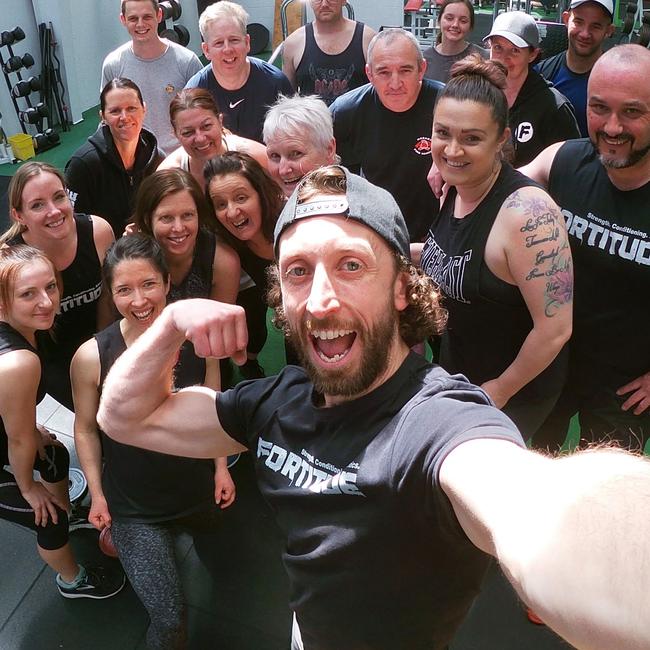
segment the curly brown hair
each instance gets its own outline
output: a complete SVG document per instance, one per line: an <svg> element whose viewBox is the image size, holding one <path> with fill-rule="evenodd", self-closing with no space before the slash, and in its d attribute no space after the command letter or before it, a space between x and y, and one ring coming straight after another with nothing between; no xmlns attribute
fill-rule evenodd
<svg viewBox="0 0 650 650"><path fill-rule="evenodd" d="M404 273L409 277L406 292L408 299L408 307L399 313L399 334L409 348L425 340L434 335L440 335L443 331L447 321L447 310L442 307L440 303L441 293L433 279L422 270L401 254L393 251L396 274ZM268 282L267 303L273 310L272 322L288 339L290 329L282 305L282 296L280 284L279 270L276 263L267 268Z"/></svg>

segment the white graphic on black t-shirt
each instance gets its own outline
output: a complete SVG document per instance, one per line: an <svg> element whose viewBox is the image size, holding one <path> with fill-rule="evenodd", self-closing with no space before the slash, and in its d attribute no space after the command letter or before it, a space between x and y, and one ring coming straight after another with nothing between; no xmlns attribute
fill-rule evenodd
<svg viewBox="0 0 650 650"><path fill-rule="evenodd" d="M650 265L650 242L646 232L619 225L596 216L591 211L584 217L572 213L564 208L562 212L565 218L569 235L591 247L597 247L611 255L616 256L645 265Z"/></svg>
<svg viewBox="0 0 650 650"><path fill-rule="evenodd" d="M295 486L315 493L357 496L365 496L356 485L358 464L350 463L346 469L339 468L330 463L318 459L303 449L300 454L287 450L272 442L264 440L260 436L257 447L257 458L265 458L264 463L267 468L286 477Z"/></svg>
<svg viewBox="0 0 650 650"><path fill-rule="evenodd" d="M525 143L531 140L534 134L534 130L532 124L529 122L521 122L516 128L515 132L515 136L516 140L522 143Z"/></svg>
<svg viewBox="0 0 650 650"><path fill-rule="evenodd" d="M59 313L64 313L75 307L79 307L83 304L91 303L99 299L101 293L102 283L98 282L94 287L69 296L66 296L61 299Z"/></svg>
<svg viewBox="0 0 650 650"><path fill-rule="evenodd" d="M465 268L472 256L472 249L468 250L458 255L450 256L440 247L431 234L423 251L421 262L421 267L440 287L446 295L460 302L470 304L469 300L463 296L463 284Z"/></svg>

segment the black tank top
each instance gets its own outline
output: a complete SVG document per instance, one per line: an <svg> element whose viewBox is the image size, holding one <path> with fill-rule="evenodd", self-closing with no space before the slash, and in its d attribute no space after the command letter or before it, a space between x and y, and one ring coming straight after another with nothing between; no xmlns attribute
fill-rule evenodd
<svg viewBox="0 0 650 650"><path fill-rule="evenodd" d="M93 238L93 224L90 216L83 214L74 214L77 231L77 249L75 257L71 264L61 272L63 286L59 312L55 320L52 333L57 346L48 346L45 352L46 357L64 358L70 360L79 346L94 335L97 328L97 302L102 292L101 265ZM8 241L9 245L25 243L21 233Z"/></svg>
<svg viewBox="0 0 650 650"><path fill-rule="evenodd" d="M313 23L308 23L305 27L305 49L300 62L296 69L296 78L300 94L304 95L311 94L319 95L328 106L339 96L350 90L369 83L365 71L366 62L363 49L363 39L364 23L357 22L351 41L345 50L338 54L332 55L324 53L318 46L314 34Z"/></svg>
<svg viewBox="0 0 650 650"><path fill-rule="evenodd" d="M574 322L571 343L571 362L577 372L582 367L581 381L615 389L650 370L650 339L646 327L650 319L650 199L650 182L635 190L621 191L612 184L591 142L587 139L567 141L557 152L549 174L549 193L559 205L566 219L575 270L574 297Z"/></svg>
<svg viewBox="0 0 650 650"><path fill-rule="evenodd" d="M27 350L39 356L38 351L17 331L6 322L0 321L0 355L19 350ZM9 463L8 454L8 441L4 424L0 418L0 469L5 465ZM42 372L37 390L36 401L37 405L42 400L45 395L45 387Z"/></svg>
<svg viewBox="0 0 650 650"><path fill-rule="evenodd" d="M211 292L214 260L216 248L216 237L214 233L201 228L198 232L192 263L188 273L179 285L171 285L168 299L170 303L181 299L192 298L208 298Z"/></svg>
<svg viewBox="0 0 650 650"><path fill-rule="evenodd" d="M433 223L423 249L421 266L439 285L445 297L443 304L449 312L448 326L442 338L440 364L450 373L462 373L473 383L479 385L498 376L511 364L533 326L532 318L517 286L504 282L491 272L484 261L485 246L499 211L507 197L520 188L536 184L504 162L498 178L491 189L474 211L461 219L455 219L453 213L456 190L451 187L438 218ZM566 371L566 353L564 349L547 368L512 397L510 403L532 398L550 397L560 390L564 382Z"/></svg>
<svg viewBox="0 0 650 650"><path fill-rule="evenodd" d="M171 303L179 300L191 298L209 298L211 292L214 260L217 242L215 234L202 228L198 232L191 268L188 273L179 285L171 284L167 302ZM186 379L184 386L202 383L205 377L206 365L205 359L199 359L194 353L193 346L189 341L185 341L181 348L175 373L185 377L192 376L194 380Z"/></svg>
<svg viewBox="0 0 650 650"><path fill-rule="evenodd" d="M178 457L146 450L117 442L102 433L102 443L105 462L102 477L103 488L111 514L115 519L150 523L170 520L212 507L214 503L214 462L210 460ZM111 366L126 349L119 321L95 335L100 361L100 389ZM176 384L181 382L176 376Z"/></svg>
<svg viewBox="0 0 650 650"><path fill-rule="evenodd" d="M268 287L267 269L273 264L273 261L257 256L245 245L237 246L237 251L239 255L242 269L249 275L261 291L266 294Z"/></svg>

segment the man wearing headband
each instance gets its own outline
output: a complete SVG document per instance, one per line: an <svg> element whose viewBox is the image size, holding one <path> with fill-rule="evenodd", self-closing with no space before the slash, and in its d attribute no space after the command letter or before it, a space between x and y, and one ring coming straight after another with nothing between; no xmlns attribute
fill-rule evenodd
<svg viewBox="0 0 650 650"><path fill-rule="evenodd" d="M408 347L445 323L435 287L409 261L408 231L396 203L387 192L337 166L315 170L303 180L279 217L274 235L278 270L274 304L277 318L301 352L304 368L288 366L276 377L246 382L220 395L200 387L171 394L171 370L178 347L189 337L199 354L245 360L245 317L238 307L206 300L171 304L144 335L115 363L104 387L99 423L108 434L120 441L168 453L211 457L250 449L255 457L257 480L288 540L284 557L292 588L291 605L296 614L291 648L324 650L445 649L472 603L492 555L498 558L517 591L554 629L580 647L625 650L649 645L647 585L650 578L648 498L635 509L630 502L650 490L650 470L644 460L610 450L554 460L526 451L517 430L480 389L413 354ZM638 540L633 552L623 553L616 547L618 540ZM575 555L589 545L590 551L575 566Z"/></svg>

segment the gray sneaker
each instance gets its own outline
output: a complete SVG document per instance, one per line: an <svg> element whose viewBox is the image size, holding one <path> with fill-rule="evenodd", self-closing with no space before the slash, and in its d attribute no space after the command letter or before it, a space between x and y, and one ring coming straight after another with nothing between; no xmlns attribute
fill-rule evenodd
<svg viewBox="0 0 650 650"><path fill-rule="evenodd" d="M77 585L73 587L67 587L61 584L58 574L56 582L58 589L63 597L71 599L81 598L104 599L111 597L119 593L124 586L126 581L125 575L121 569L117 570L97 566L93 567L86 567L86 575L82 581Z"/></svg>

